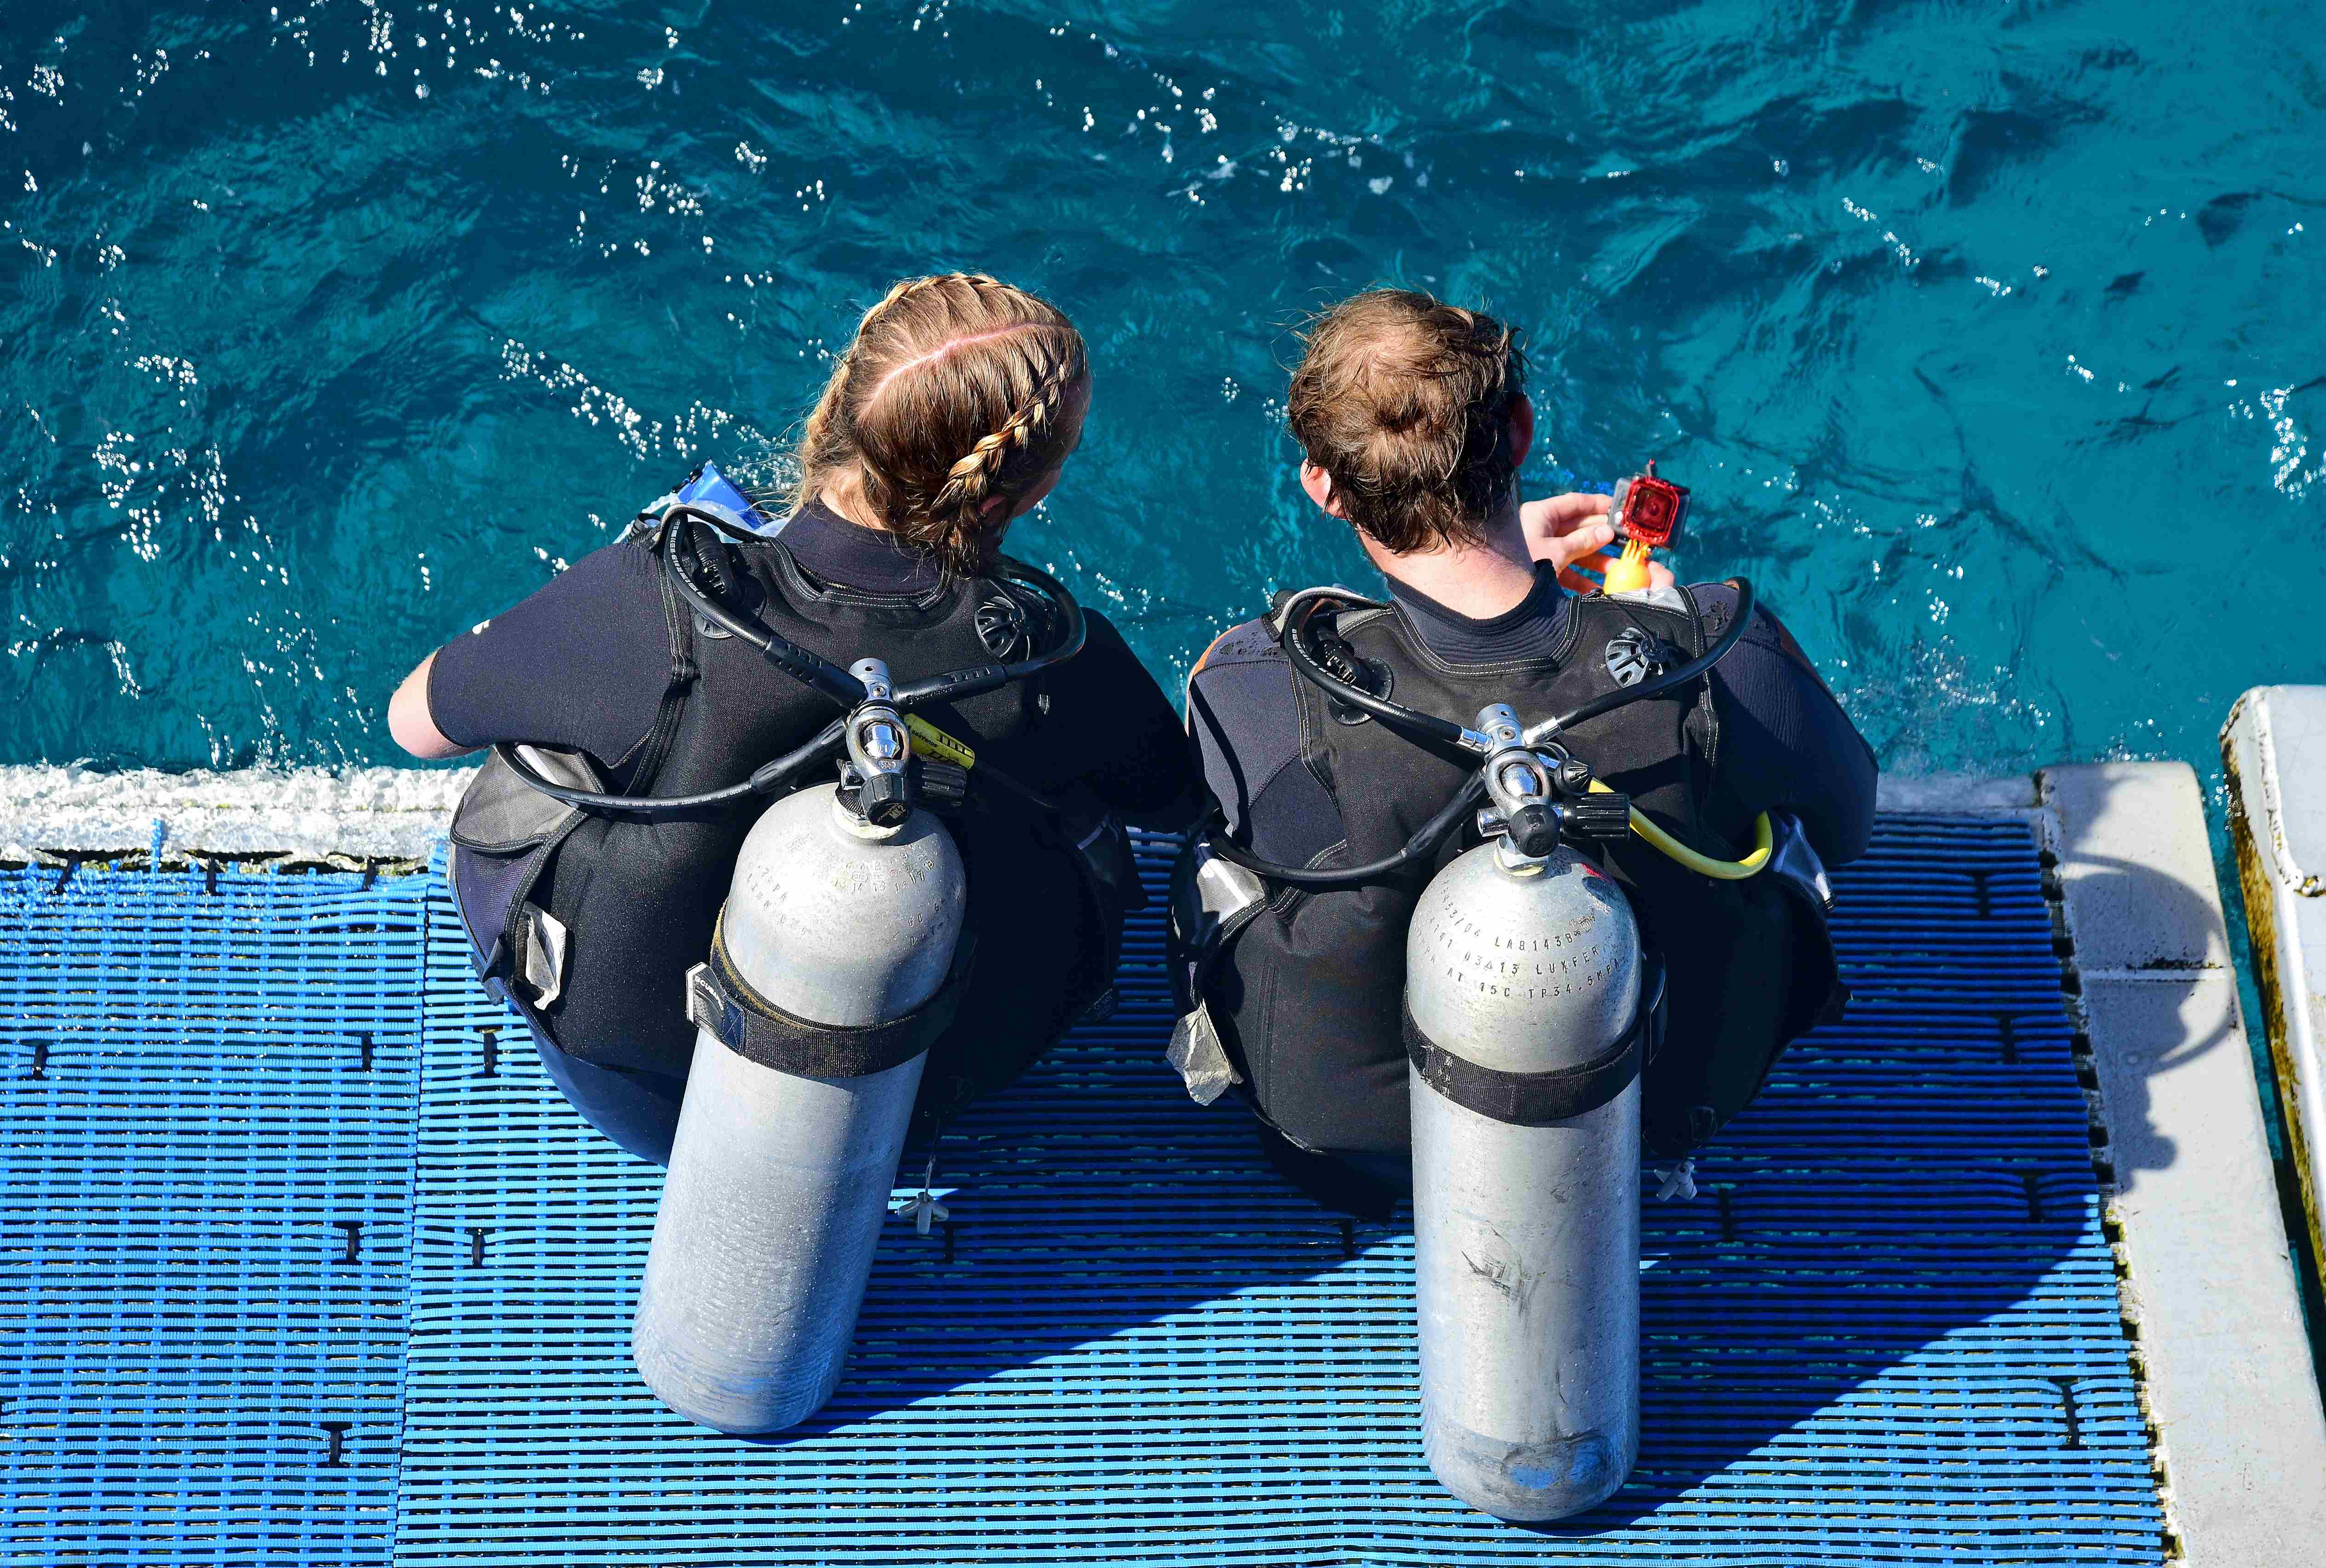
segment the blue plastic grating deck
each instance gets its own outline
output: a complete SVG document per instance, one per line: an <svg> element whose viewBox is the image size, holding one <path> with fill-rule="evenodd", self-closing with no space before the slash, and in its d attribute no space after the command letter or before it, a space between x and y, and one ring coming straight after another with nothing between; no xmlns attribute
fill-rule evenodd
<svg viewBox="0 0 2326 1568"><path fill-rule="evenodd" d="M0 871L0 1558L20 1563L384 1563L392 1546L406 1300L414 1104L417 1093L425 886L414 877L362 889L355 877L189 874Z"/></svg>
<svg viewBox="0 0 2326 1568"><path fill-rule="evenodd" d="M1133 931L1118 1019L1078 1034L1017 1088L956 1124L942 1151L951 1238L890 1228L870 1292L851 1373L825 1415L785 1443L757 1447L699 1430L661 1410L630 1371L626 1337L658 1176L590 1136L470 978L450 911L433 901L398 1561L436 1563L1467 1564L1531 1562L2157 1563L2162 1527L2098 1208L2037 865L2024 827L1965 820L1885 818L1873 856L1838 877L1845 960L1859 997L1847 1025L1804 1040L1709 1161L1695 1203L1650 1207L1645 1228L1645 1452L1632 1481L1607 1508L1558 1529L1522 1531L1466 1511L1435 1487L1418 1453L1409 1231L1339 1223L1271 1178L1236 1110L1194 1107L1159 1058L1169 1016L1155 919Z"/></svg>
<svg viewBox="0 0 2326 1568"><path fill-rule="evenodd" d="M1468 1515L1429 1481L1414 1443L1409 1234L1339 1222L1280 1188L1258 1164L1237 1113L1194 1108L1158 1058L1168 1023L1154 923L1133 934L1123 1010L947 1137L952 1239L890 1232L851 1378L826 1419L785 1444L758 1448L697 1431L663 1413L630 1375L623 1341L654 1205L654 1175L593 1138L547 1087L522 1035L477 992L436 880L200 877L0 872L0 1097L8 1291L0 1301L0 1550L23 1563L467 1562L1459 1563L1588 1561L2157 1563L2161 1528L2094 1195L2038 874L2024 830L2005 824L1894 817L1842 885L1845 957L1860 997L1847 1026L1804 1041L1704 1172L1704 1197L1647 1215L1647 1452L1630 1488L1577 1526L1528 1533Z"/></svg>

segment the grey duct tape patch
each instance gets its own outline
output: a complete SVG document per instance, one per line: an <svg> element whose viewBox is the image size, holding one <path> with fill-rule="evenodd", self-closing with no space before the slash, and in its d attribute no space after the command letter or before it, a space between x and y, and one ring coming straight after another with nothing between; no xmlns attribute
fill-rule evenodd
<svg viewBox="0 0 2326 1568"><path fill-rule="evenodd" d="M568 941L567 927L546 911L530 904L525 906L522 928L525 933L524 951L521 959L521 976L534 993L533 1003L536 1007L547 1007L562 995Z"/></svg>
<svg viewBox="0 0 2326 1568"><path fill-rule="evenodd" d="M1205 1004L1199 1001L1196 1007L1177 1022L1165 1053L1168 1061L1178 1072L1193 1100L1208 1107L1233 1085L1242 1081L1227 1057Z"/></svg>

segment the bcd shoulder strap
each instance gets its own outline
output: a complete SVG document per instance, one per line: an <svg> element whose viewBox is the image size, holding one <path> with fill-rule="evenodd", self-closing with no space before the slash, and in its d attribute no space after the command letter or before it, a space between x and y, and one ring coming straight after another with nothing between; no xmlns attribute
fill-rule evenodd
<svg viewBox="0 0 2326 1568"><path fill-rule="evenodd" d="M685 700L701 671L693 657L693 617L679 600L664 562L656 558L653 566L663 608L671 666L668 680L659 701L656 719L637 751L636 764L622 793L640 796L650 789L675 739ZM641 547L655 555L654 535L633 533Z"/></svg>

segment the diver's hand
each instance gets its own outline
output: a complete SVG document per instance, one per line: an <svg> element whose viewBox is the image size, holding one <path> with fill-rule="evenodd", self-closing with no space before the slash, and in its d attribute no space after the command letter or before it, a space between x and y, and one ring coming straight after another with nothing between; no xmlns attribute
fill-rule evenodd
<svg viewBox="0 0 2326 1568"><path fill-rule="evenodd" d="M1602 585L1583 574L1584 570L1603 572L1613 559L1605 552L1615 537L1607 517L1613 499L1606 495L1571 493L1523 504L1520 509L1521 529L1531 559L1554 562L1561 585L1577 593L1596 592ZM1670 571L1660 562L1651 561L1649 570L1651 587L1672 586L1676 580Z"/></svg>

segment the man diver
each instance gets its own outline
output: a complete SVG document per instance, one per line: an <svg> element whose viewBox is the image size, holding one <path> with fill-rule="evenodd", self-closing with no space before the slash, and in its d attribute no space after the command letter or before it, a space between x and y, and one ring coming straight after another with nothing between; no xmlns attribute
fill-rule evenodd
<svg viewBox="0 0 2326 1568"><path fill-rule="evenodd" d="M1377 697L1456 720L1506 700L1530 723L1703 653L1734 617L1739 596L1729 584L1678 585L1655 566L1650 603L1606 595L1578 569L1607 565L1609 497L1575 494L1521 504L1515 480L1536 435L1521 345L1506 325L1415 292L1379 289L1348 299L1314 322L1290 388L1288 422L1304 450L1299 485L1322 512L1346 524L1391 589L1385 604L1354 596L1308 621L1332 665ZM1838 865L1862 854L1870 838L1877 769L1870 748L1774 615L1756 607L1739 642L1706 678L1577 725L1561 740L1655 822L1698 854L1730 861L1764 812L1779 823L1772 875L1714 881L1629 838L1602 855L1669 967L1669 1013L1660 1053L1643 1072L1642 1133L1651 1155L1683 1162L1756 1095L1776 1054L1842 1001L1815 858ZM1223 868L1237 898L1202 915L1188 905L1211 848L1199 838L1178 878L1177 980L1187 1015L1173 1053L1196 1090L1186 1040L1199 1036L1258 1117L1262 1143L1280 1171L1322 1202L1363 1215L1381 1215L1409 1185L1408 1060L1400 1025L1408 924L1423 886L1471 840L1455 834L1433 856L1355 886L1311 888ZM1364 865L1392 854L1456 794L1476 765L1434 755L1297 676L1271 616L1229 629L1197 661L1187 683L1187 717L1223 833L1251 858L1315 870Z"/></svg>

